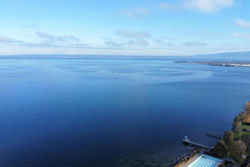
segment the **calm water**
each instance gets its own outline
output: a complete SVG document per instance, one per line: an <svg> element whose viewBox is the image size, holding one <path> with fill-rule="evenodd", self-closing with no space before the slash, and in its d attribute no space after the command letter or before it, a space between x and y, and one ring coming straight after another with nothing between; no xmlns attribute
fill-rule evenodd
<svg viewBox="0 0 250 167"><path fill-rule="evenodd" d="M119 158L124 156L159 155L167 160L171 160L188 148L181 145L182 138L187 135L192 139L207 144L213 144L214 140L206 137L206 133L214 133L218 134L231 127L233 116L242 110L245 101L250 100L250 68L214 67L196 64L175 64L171 58L159 60L155 59L93 59L87 58L85 59L0 59L0 166L11 167L116 167Z"/></svg>

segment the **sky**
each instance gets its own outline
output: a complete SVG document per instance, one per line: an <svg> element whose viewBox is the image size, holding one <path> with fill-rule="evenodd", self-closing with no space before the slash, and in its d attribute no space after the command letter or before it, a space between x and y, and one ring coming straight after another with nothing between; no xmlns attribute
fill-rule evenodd
<svg viewBox="0 0 250 167"><path fill-rule="evenodd" d="M0 0L0 55L46 54L119 55L182 55L205 54L227 52L250 51L250 0Z"/></svg>

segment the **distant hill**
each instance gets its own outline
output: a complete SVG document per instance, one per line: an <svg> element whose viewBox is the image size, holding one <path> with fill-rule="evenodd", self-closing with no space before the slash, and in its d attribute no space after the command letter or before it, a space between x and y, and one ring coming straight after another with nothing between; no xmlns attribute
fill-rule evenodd
<svg viewBox="0 0 250 167"><path fill-rule="evenodd" d="M75 59L82 58L93 58L104 59L109 58L120 59L118 58L124 59L128 58L129 59L157 59L161 60L174 58L175 59L214 59L223 60L230 59L235 60L233 59L246 60L250 61L250 51L246 51L242 52L228 52L212 54L200 54L188 56L182 55L161 56L153 56L155 55L150 56L136 55L132 56L122 55L80 55L60 54L49 54L41 55L37 54L17 55L9 55L3 56L5 55L0 56L0 60L2 58L10 58L17 59L21 58L36 59L51 59L70 58L77 58Z"/></svg>
<svg viewBox="0 0 250 167"><path fill-rule="evenodd" d="M212 54L202 54L196 56L250 56L250 51L244 51L240 52L227 52Z"/></svg>

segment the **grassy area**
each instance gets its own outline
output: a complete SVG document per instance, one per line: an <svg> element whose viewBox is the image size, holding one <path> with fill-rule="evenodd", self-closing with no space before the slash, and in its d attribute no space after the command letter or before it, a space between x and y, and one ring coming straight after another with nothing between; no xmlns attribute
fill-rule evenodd
<svg viewBox="0 0 250 167"><path fill-rule="evenodd" d="M235 134L235 139L237 140L242 138L242 136L246 135L250 135L250 132L246 132L242 130L245 129L249 129L250 131L250 125L242 125L241 123L240 128L241 129L240 132L241 133Z"/></svg>
<svg viewBox="0 0 250 167"><path fill-rule="evenodd" d="M246 106L244 111L240 113L234 118L233 127L231 131L227 131L224 133L223 140L221 140L214 146L214 150L213 151L220 157L228 156L235 160L238 164L242 164L246 159L247 156L247 160L250 160L250 156L249 158L250 152L250 132L244 131L244 129L246 130L250 130L250 125L243 125L242 123L244 122L249 124L250 122L250 102L246 102Z"/></svg>

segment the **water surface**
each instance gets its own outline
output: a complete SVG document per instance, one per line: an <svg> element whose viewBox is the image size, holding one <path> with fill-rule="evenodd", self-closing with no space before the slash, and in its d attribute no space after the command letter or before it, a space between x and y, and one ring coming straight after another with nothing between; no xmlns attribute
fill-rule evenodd
<svg viewBox="0 0 250 167"><path fill-rule="evenodd" d="M180 143L185 134L192 139L210 145L216 141L205 136L209 133L219 134L230 128L234 115L241 111L246 100L250 99L250 68L214 67L197 64L174 64L174 58L162 59L124 58L114 59L82 58L80 59L0 59L0 159L1 166L8 167L86 167L110 167L117 166L120 157L134 157L144 155L158 155L167 162L188 149Z"/></svg>

